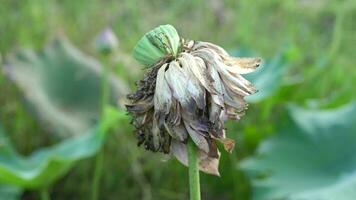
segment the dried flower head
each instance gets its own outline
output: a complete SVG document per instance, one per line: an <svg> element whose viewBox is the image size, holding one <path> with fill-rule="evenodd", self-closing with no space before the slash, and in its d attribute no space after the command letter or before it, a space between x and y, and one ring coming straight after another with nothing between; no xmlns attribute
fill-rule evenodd
<svg viewBox="0 0 356 200"><path fill-rule="evenodd" d="M244 97L256 92L254 86L240 75L256 70L254 69L260 65L261 60L257 58L233 58L222 48L209 42L205 42L181 39L171 25L165 25L155 29L144 36L134 50L135 58L148 67L147 72L142 80L137 82L138 90L134 93L127 96L131 103L127 105L127 110L133 117L132 123L135 127L139 145L143 144L146 149L156 152L170 153L186 166L188 164L186 144L189 138L197 145L200 170L212 174L218 175L219 152L216 143L221 142L227 151L232 152L235 142L225 136L224 123L227 119L239 120L247 107ZM154 56L150 58L150 51L154 52Z"/></svg>

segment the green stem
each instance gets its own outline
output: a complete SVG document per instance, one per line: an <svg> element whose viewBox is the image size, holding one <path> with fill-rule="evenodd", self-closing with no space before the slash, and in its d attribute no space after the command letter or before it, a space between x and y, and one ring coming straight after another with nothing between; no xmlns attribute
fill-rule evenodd
<svg viewBox="0 0 356 200"><path fill-rule="evenodd" d="M50 196L47 189L45 188L44 190L43 188L40 192L40 194L41 200L50 200Z"/></svg>
<svg viewBox="0 0 356 200"><path fill-rule="evenodd" d="M100 179L102 175L103 161L103 152L101 151L97 154L95 162L95 168L93 180L92 185L92 193L91 198L92 200L96 200L98 199L99 187Z"/></svg>
<svg viewBox="0 0 356 200"><path fill-rule="evenodd" d="M200 189L200 185L198 163L197 152L196 147L193 141L189 139L188 144L188 153L189 171L189 175L190 195L190 200L200 200L201 198Z"/></svg>
<svg viewBox="0 0 356 200"><path fill-rule="evenodd" d="M95 169L92 184L92 189L91 200L98 200L99 189L99 185L102 174L104 156L104 152L101 148L96 156L95 163ZM105 107L108 102L109 97L108 80L108 74L107 70L104 65L102 74L101 87L102 87L101 96L101 123L104 119L105 115ZM100 123L100 130L102 138L105 135L104 130L102 125Z"/></svg>

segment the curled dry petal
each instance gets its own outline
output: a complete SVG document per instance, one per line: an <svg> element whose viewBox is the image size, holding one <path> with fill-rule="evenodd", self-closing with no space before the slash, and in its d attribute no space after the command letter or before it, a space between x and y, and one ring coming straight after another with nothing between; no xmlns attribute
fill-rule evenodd
<svg viewBox="0 0 356 200"><path fill-rule="evenodd" d="M196 76L193 74L192 69L196 69L195 61L193 57L191 57L187 56L179 58L180 65L184 72L187 78L187 86L186 90L188 91L190 95L195 101L199 109L204 109L206 104L205 95L205 91L203 87L200 83Z"/></svg>
<svg viewBox="0 0 356 200"><path fill-rule="evenodd" d="M224 83L225 87L227 85L237 93L241 95L246 96L252 94L256 91L252 84L245 79L241 76L240 75L236 76L232 75L226 68L226 66L222 61L218 54L217 55L214 51L207 49L196 50L195 54L203 59L207 62L207 65L209 65L216 69L219 73L219 74L222 78L221 79L225 84Z"/></svg>
<svg viewBox="0 0 356 200"><path fill-rule="evenodd" d="M197 80L199 80L200 84L208 91L211 92L216 91L210 85L208 76L207 69L203 60L188 53L182 53L182 60L185 60L185 62L190 63L190 66L187 68L192 75L194 75Z"/></svg>
<svg viewBox="0 0 356 200"><path fill-rule="evenodd" d="M188 78L184 72L179 65L180 64L176 61L172 61L169 65L165 73L165 78L170 88L175 99L176 99L183 105L189 104L188 103L191 98L188 94L189 94L188 90L186 90L188 83Z"/></svg>
<svg viewBox="0 0 356 200"><path fill-rule="evenodd" d="M169 87L168 84L165 79L165 70L168 64L164 64L158 71L156 81L156 85L154 97L154 108L157 116L162 114L164 115L168 114L172 103L172 95Z"/></svg>
<svg viewBox="0 0 356 200"><path fill-rule="evenodd" d="M188 133L184 126L182 124L174 126L170 125L167 123L165 123L165 127L168 133L175 139L179 140L180 142L184 142L186 141L188 137Z"/></svg>
<svg viewBox="0 0 356 200"><path fill-rule="evenodd" d="M222 48L216 45L209 42L197 41L199 42L196 42L193 48L194 50L205 49L209 49L214 51L218 54L222 56L229 57L230 57L228 53Z"/></svg>
<svg viewBox="0 0 356 200"><path fill-rule="evenodd" d="M226 67L229 72L235 74L235 75L251 73L252 72L258 67L260 66L261 62L261 58L246 58L248 57L242 58L236 58L228 56L221 56Z"/></svg>

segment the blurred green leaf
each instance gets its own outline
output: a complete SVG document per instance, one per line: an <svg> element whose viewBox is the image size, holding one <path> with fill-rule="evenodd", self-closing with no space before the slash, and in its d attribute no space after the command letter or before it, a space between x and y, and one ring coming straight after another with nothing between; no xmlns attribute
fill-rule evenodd
<svg viewBox="0 0 356 200"><path fill-rule="evenodd" d="M48 186L65 173L74 165L76 161L92 156L100 149L103 144L108 129L119 123L121 120L125 120L126 124L128 118L124 112L115 110L117 109L108 106L105 110L104 118L101 124L89 130L87 133L67 139L51 147L46 147L38 150L26 157L19 155L11 144L8 138L2 129L0 129L0 183L12 185L25 188L36 189L42 188Z"/></svg>
<svg viewBox="0 0 356 200"><path fill-rule="evenodd" d="M29 103L30 107L40 118L44 125L48 126L61 134L71 135L83 132L96 123L99 117L100 113L102 90L103 68L99 62L81 52L73 46L64 38L55 40L51 43L42 51L37 53L29 49L21 51L15 54L8 55L5 60L4 73L21 89ZM113 106L119 99L124 97L128 90L127 85L110 74L108 74L110 101Z"/></svg>
<svg viewBox="0 0 356 200"><path fill-rule="evenodd" d="M1 149L0 156L0 182L8 184L15 185L26 188L31 188L33 189L47 186L67 171L77 160L88 157L95 154L102 144L103 138L97 128L94 128L87 133L77 137L65 140L64 142L49 148L44 148L35 152L28 157L23 157L16 152L12 147L8 139L3 132L0 136L4 145Z"/></svg>
<svg viewBox="0 0 356 200"><path fill-rule="evenodd" d="M255 85L258 90L258 92L252 95L246 97L247 102L255 103L263 100L269 97L275 93L282 85L282 78L285 71L289 65L287 64L289 51L284 50L279 53L274 57L270 60L266 59L264 63L255 71L250 73L243 76L250 81ZM256 55L252 52L246 49L242 49L238 51L232 52L232 55L240 57L245 57L254 56Z"/></svg>
<svg viewBox="0 0 356 200"><path fill-rule="evenodd" d="M340 108L329 110L311 110L300 108L296 106L290 106L289 111L292 119L290 124L286 127L281 129L279 133L268 140L262 143L257 152L256 156L244 160L241 164L242 169L247 172L252 181L254 192L254 200L260 200L288 199L295 200L353 200L356 195L356 124L356 103L354 102Z"/></svg>
<svg viewBox="0 0 356 200"><path fill-rule="evenodd" d="M0 200L15 200L19 199L19 198L21 194L22 190L17 187L4 185L0 185Z"/></svg>

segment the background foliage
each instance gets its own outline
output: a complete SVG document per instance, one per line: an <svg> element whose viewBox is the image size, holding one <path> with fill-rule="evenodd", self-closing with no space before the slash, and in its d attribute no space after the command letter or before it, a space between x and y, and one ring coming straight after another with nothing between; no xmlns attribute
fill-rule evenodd
<svg viewBox="0 0 356 200"><path fill-rule="evenodd" d="M356 2L352 0L337 1L325 0L308 1L304 0L258 0L253 2L246 0L205 1L201 0L188 1L158 0L153 1L135 0L127 1L115 0L0 0L0 54L4 67L15 52L25 49L43 54L45 46L56 38L67 38L73 46L100 63L101 70L109 72L126 83L115 83L123 87L127 85L134 89L134 80L142 76L143 71L141 66L131 58L132 48L142 35L155 26L168 23L174 25L183 37L212 42L220 45L235 55L258 55L266 61L259 72L245 76L258 86L260 93L250 98L250 107L245 117L239 122L228 122L227 134L238 142L233 154L223 153L220 168L221 178L202 174L202 199L315 199L316 195L320 199L335 200L354 199L347 186L341 190L337 183L354 185L356 168L354 164L355 154L351 153L356 143L353 123L355 108L338 114L355 99L356 72L354 68L355 63L356 25ZM111 126L102 149L102 176L97 189L100 199L188 199L187 169L168 156L149 153L142 148L138 148L130 126L127 121L118 121ZM4 134L18 154L27 158L46 147L51 148L72 137L62 131L57 131L51 124L58 124L53 116L43 118L38 115L41 105L33 105L26 95L36 93L41 87L25 89L4 70L0 72L0 123ZM87 199L92 195L95 166L99 156L76 160L69 172L58 177L46 187L52 199ZM25 185L5 185L2 163L6 166L4 138L0 138L0 198L39 199L38 188L32 188ZM104 56L95 51L94 45L96 36L109 25L119 39L119 49L109 56ZM60 107L58 111L68 111L68 105L78 109L101 101L94 92L95 98L80 98L75 103ZM307 138L301 138L301 133L309 133L304 129L312 127L312 119L319 118L320 127L311 131ZM19 71L23 78L30 82L37 77L34 72ZM58 92L49 91L40 93L49 97L58 96ZM289 163L292 156L301 157L295 165ZM101 119L92 121L93 126L101 123L108 123ZM290 116L298 115L299 123L295 124ZM46 76L46 86L56 80ZM71 50L65 50L68 55L78 55ZM34 62L26 62L28 67L37 66ZM122 111L118 110L113 116L121 116ZM100 106L88 108L98 112ZM34 61L48 63L48 67L53 66L53 62ZM46 103L56 105L56 101L51 100ZM81 136L84 131L71 134ZM78 56L68 57L77 61ZM336 109L327 112L323 109ZM290 103L298 106L289 107Z"/></svg>

